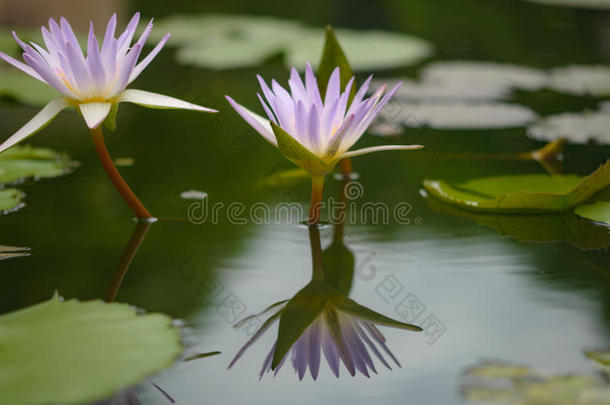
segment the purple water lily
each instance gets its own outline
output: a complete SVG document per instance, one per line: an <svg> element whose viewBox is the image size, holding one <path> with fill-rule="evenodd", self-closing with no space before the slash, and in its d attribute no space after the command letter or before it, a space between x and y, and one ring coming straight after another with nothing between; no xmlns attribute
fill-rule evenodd
<svg viewBox="0 0 610 405"><path fill-rule="evenodd" d="M355 376L357 371L370 378L370 372L377 373L373 358L377 358L385 367L391 370L391 366L384 356L383 352L400 368L400 363L387 346L385 338L375 325L377 324L415 331L422 331L418 326L398 322L360 306L346 297L342 297L335 292L328 296L332 296L315 319L309 325L291 347L289 352L284 355L276 366L272 367L277 345L276 341L263 363L259 378L272 371L276 375L289 358L300 380L303 379L308 368L313 379L317 380L323 354L333 374L338 378L341 361L351 376ZM263 325L239 351L230 364L229 369L237 362L250 346L256 342L271 326L283 316L290 316L285 313L285 308L290 305L290 301L283 301L270 307L263 313L274 312ZM235 327L240 327L255 317L262 316L258 314L241 320Z"/></svg>
<svg viewBox="0 0 610 405"><path fill-rule="evenodd" d="M350 103L350 96L354 82L353 76L342 91L339 67L335 68L330 77L323 100L312 67L307 63L304 83L295 68L292 69L288 83L290 92L273 80L270 88L261 77L257 75L264 97L257 95L268 118L262 117L234 101L230 96L226 97L231 106L266 140L279 149L282 154L294 163L308 171L312 176L312 210L310 214L310 224L319 220L319 211L314 210L314 206L319 204L322 192L324 176L341 160L378 151L420 149L422 145L387 145L371 147L352 151L349 150L362 136L371 123L397 90L401 82L384 95L385 86L380 87L370 98L365 98L372 76L368 78L356 93Z"/></svg>
<svg viewBox="0 0 610 405"><path fill-rule="evenodd" d="M398 89L401 82L384 95L385 85L376 91L370 98L365 98L372 76L367 79L356 93L352 101L348 104L354 81L353 76L342 92L339 67L335 69L330 77L324 99L321 97L316 78L310 65L307 64L304 84L296 69L292 68L289 82L290 93L273 79L271 89L259 75L257 76L264 96L257 94L268 119L264 119L236 102L231 97L225 96L234 109L261 135L269 142L277 147L278 143L270 123L277 125L292 137L302 146L326 164L326 170L322 169L322 174L331 169L339 160L379 151L402 149L419 149L420 145L385 145L352 151L348 151L360 138L377 115Z"/></svg>
<svg viewBox="0 0 610 405"><path fill-rule="evenodd" d="M101 163L116 188L138 218L149 219L153 217L125 182L116 168L106 148L100 124L105 121L110 128L114 130L116 113L119 102L129 102L151 108L170 109L183 109L210 112L217 111L167 96L140 90L125 88L134 81L158 54L169 38L169 34L165 35L149 54L138 63L141 52L152 30L152 19L135 44L131 44L141 16L136 12L123 33L116 37L117 15L113 15L109 20L101 47L95 35L93 23L90 24L86 57L82 51L78 41L68 21L62 17L59 24L51 18L48 27L42 27L42 35L46 49L35 43L25 44L13 31L13 36L23 51L23 63L1 52L0 58L33 77L57 90L62 96L51 101L25 125L0 145L0 153L42 129L60 112L69 107L75 107L91 130L95 148Z"/></svg>
<svg viewBox="0 0 610 405"><path fill-rule="evenodd" d="M62 110L69 107L76 107L84 118L89 128L93 129L100 125L110 113L113 106L121 102L129 102L152 108L175 108L211 112L216 111L170 97L140 90L126 90L127 86L137 78L161 50L169 38L168 33L147 56L138 63L139 56L152 30L152 19L134 46L131 43L139 22L140 14L136 12L123 33L116 39L115 34L117 20L116 13L108 22L101 49L91 22L85 57L69 22L63 16L58 24L54 19L49 19L49 27L41 27L42 35L46 49L34 43L29 44L22 42L14 31L13 36L23 51L23 63L0 51L0 58L38 80L56 89L63 97L51 100L35 117L0 146L0 152L5 150L40 130Z"/></svg>

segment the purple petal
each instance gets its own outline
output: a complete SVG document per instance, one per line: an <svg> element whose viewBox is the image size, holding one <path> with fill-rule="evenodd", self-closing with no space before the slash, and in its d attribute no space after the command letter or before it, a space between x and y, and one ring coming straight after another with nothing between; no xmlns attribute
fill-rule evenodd
<svg viewBox="0 0 610 405"><path fill-rule="evenodd" d="M130 45L138 25L140 17L140 12L136 12L128 24L124 32L119 36L118 41L118 49L117 51L119 55L125 55Z"/></svg>
<svg viewBox="0 0 610 405"><path fill-rule="evenodd" d="M33 68L15 59L10 56L0 52L0 58L15 67L19 69L38 80L43 81L41 82L47 83Z"/></svg>
<svg viewBox="0 0 610 405"><path fill-rule="evenodd" d="M152 61L162 49L171 36L168 32L162 39L144 59L139 63L135 67L129 80L130 83L134 81L141 73Z"/></svg>
<svg viewBox="0 0 610 405"><path fill-rule="evenodd" d="M341 87L340 78L340 72L337 66L333 71L329 79L325 97L324 104L326 106L339 100Z"/></svg>
<svg viewBox="0 0 610 405"><path fill-rule="evenodd" d="M314 74L310 64L308 62L306 68L305 83L307 92L309 96L311 102L315 105L321 110L322 108L322 102L316 78Z"/></svg>

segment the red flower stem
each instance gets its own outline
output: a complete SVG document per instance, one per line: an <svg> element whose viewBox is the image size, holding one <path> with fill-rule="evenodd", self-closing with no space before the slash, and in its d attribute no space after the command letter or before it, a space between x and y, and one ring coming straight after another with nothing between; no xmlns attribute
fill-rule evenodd
<svg viewBox="0 0 610 405"><path fill-rule="evenodd" d="M97 154L102 165L113 184L134 213L138 219L150 219L152 216L145 206L141 202L122 177L112 161L105 144L101 125L91 131L93 140Z"/></svg>

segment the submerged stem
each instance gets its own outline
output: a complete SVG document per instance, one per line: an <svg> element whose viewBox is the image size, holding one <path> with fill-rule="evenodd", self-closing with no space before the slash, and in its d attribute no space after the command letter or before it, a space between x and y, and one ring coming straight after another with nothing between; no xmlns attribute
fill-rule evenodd
<svg viewBox="0 0 610 405"><path fill-rule="evenodd" d="M317 224L309 225L309 231L310 243L312 258L312 280L324 280L324 273L323 254L320 237L319 229Z"/></svg>
<svg viewBox="0 0 610 405"><path fill-rule="evenodd" d="M312 190L308 224L317 224L320 219L320 213L322 205L322 201L324 185L324 176L312 176Z"/></svg>
<svg viewBox="0 0 610 405"><path fill-rule="evenodd" d="M141 202L122 177L115 166L107 149L104 140L101 125L91 131L93 140L97 154L102 165L110 179L123 198L135 214L140 219L150 219L152 216L145 206Z"/></svg>
<svg viewBox="0 0 610 405"><path fill-rule="evenodd" d="M105 298L106 302L113 302L116 296L130 265L146 235L152 223L145 221L137 223L135 228L125 248L113 275L112 280L107 289Z"/></svg>
<svg viewBox="0 0 610 405"><path fill-rule="evenodd" d="M352 175L353 169L352 163L350 158L347 158L342 160L339 164L341 173L342 173L343 177L348 178Z"/></svg>

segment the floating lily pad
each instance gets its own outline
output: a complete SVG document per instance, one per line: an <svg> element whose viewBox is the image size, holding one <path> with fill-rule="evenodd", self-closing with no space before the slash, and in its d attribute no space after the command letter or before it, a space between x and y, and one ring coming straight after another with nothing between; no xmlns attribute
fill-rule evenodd
<svg viewBox="0 0 610 405"><path fill-rule="evenodd" d="M335 33L340 42L343 49L349 60L350 65L354 70L369 71L380 69L388 69L415 64L426 58L432 54L432 47L426 41L403 34L381 31L361 31L336 28ZM300 37L292 43L287 52L287 65L303 69L307 62L317 61L324 44L324 31L320 29L310 29L304 31Z"/></svg>
<svg viewBox="0 0 610 405"><path fill-rule="evenodd" d="M429 65L422 70L420 82L416 82L409 79L389 79L390 86L399 81L404 82L394 97L401 99L410 100L461 101L480 101L506 98L514 88L529 90L535 90L543 87L547 84L548 78L546 72L532 68L514 65L489 62L459 61L450 62L436 62ZM389 80L377 80L372 83L372 90L376 89Z"/></svg>
<svg viewBox="0 0 610 405"><path fill-rule="evenodd" d="M603 66L570 66L553 69L550 74L549 87L557 91L571 94L598 97L610 95L610 68Z"/></svg>
<svg viewBox="0 0 610 405"><path fill-rule="evenodd" d="M169 43L179 47L176 57L179 63L215 69L236 68L255 66L279 54L285 55L287 65L304 68L307 62L316 63L324 44L324 29L305 26L296 21L279 19L271 17L236 15L210 15L188 16L176 15L156 23L156 35L162 35L166 32L172 32L172 39ZM359 70L368 70L397 67L416 63L432 53L432 46L426 41L403 34L381 31L359 31L347 29L337 29L336 32L353 68Z"/></svg>
<svg viewBox="0 0 610 405"><path fill-rule="evenodd" d="M138 315L134 309L127 304L105 303L99 301L79 302L75 300L62 301L57 295L50 300L0 317L0 388L3 403L27 405L59 403L72 404L88 402L108 397L120 390L137 383L149 375L170 366L181 351L179 332L171 326L171 318L161 314Z"/></svg>
<svg viewBox="0 0 610 405"><path fill-rule="evenodd" d="M566 211L585 201L599 191L604 189L610 185L610 160L586 178L574 175L559 175L551 176L543 174L512 175L504 176L493 176L470 180L460 184L450 184L441 180L424 180L423 186L430 195L447 203L469 210L487 212L511 212L528 213L561 212Z"/></svg>
<svg viewBox="0 0 610 405"><path fill-rule="evenodd" d="M528 0L528 1L541 4L547 5L564 6L581 8L600 9L606 9L610 8L610 0Z"/></svg>
<svg viewBox="0 0 610 405"><path fill-rule="evenodd" d="M30 248L24 247L16 247L10 246L0 245L0 260L2 260L17 257L28 256Z"/></svg>
<svg viewBox="0 0 610 405"><path fill-rule="evenodd" d="M12 188L0 190L0 213L5 214L16 210L22 207L23 205L22 201L25 195L22 191Z"/></svg>
<svg viewBox="0 0 610 405"><path fill-rule="evenodd" d="M29 146L16 146L0 154L0 183L4 184L16 182L28 178L34 178L36 179L56 177L68 173L77 163L69 159L67 156L45 148L36 148Z"/></svg>
<svg viewBox="0 0 610 405"><path fill-rule="evenodd" d="M537 118L536 114L529 108L517 105L501 103L446 103L424 102L420 103L396 101L387 106L380 112L380 117L388 123L403 125L409 127L419 127L426 126L437 129L460 129L464 130L483 129L494 129L526 126Z"/></svg>
<svg viewBox="0 0 610 405"><path fill-rule="evenodd" d="M53 99L58 97L59 93L49 86L12 67L0 67L0 96L2 96L19 101L23 103L35 106L43 106ZM4 63L2 60L0 63Z"/></svg>
<svg viewBox="0 0 610 405"><path fill-rule="evenodd" d="M559 138L563 138L570 142L584 144L591 142L603 144L610 144L610 111L603 111L599 112L566 113L545 117L528 128L527 133L530 137L544 141L551 141Z"/></svg>
<svg viewBox="0 0 610 405"><path fill-rule="evenodd" d="M574 212L581 217L589 219L596 222L603 223L610 225L610 201L597 201L593 203L581 205L575 208Z"/></svg>
<svg viewBox="0 0 610 405"><path fill-rule="evenodd" d="M557 375L523 366L494 361L482 363L465 371L461 391L466 399L478 404L511 405L600 405L610 404L610 385L602 378L591 373Z"/></svg>

